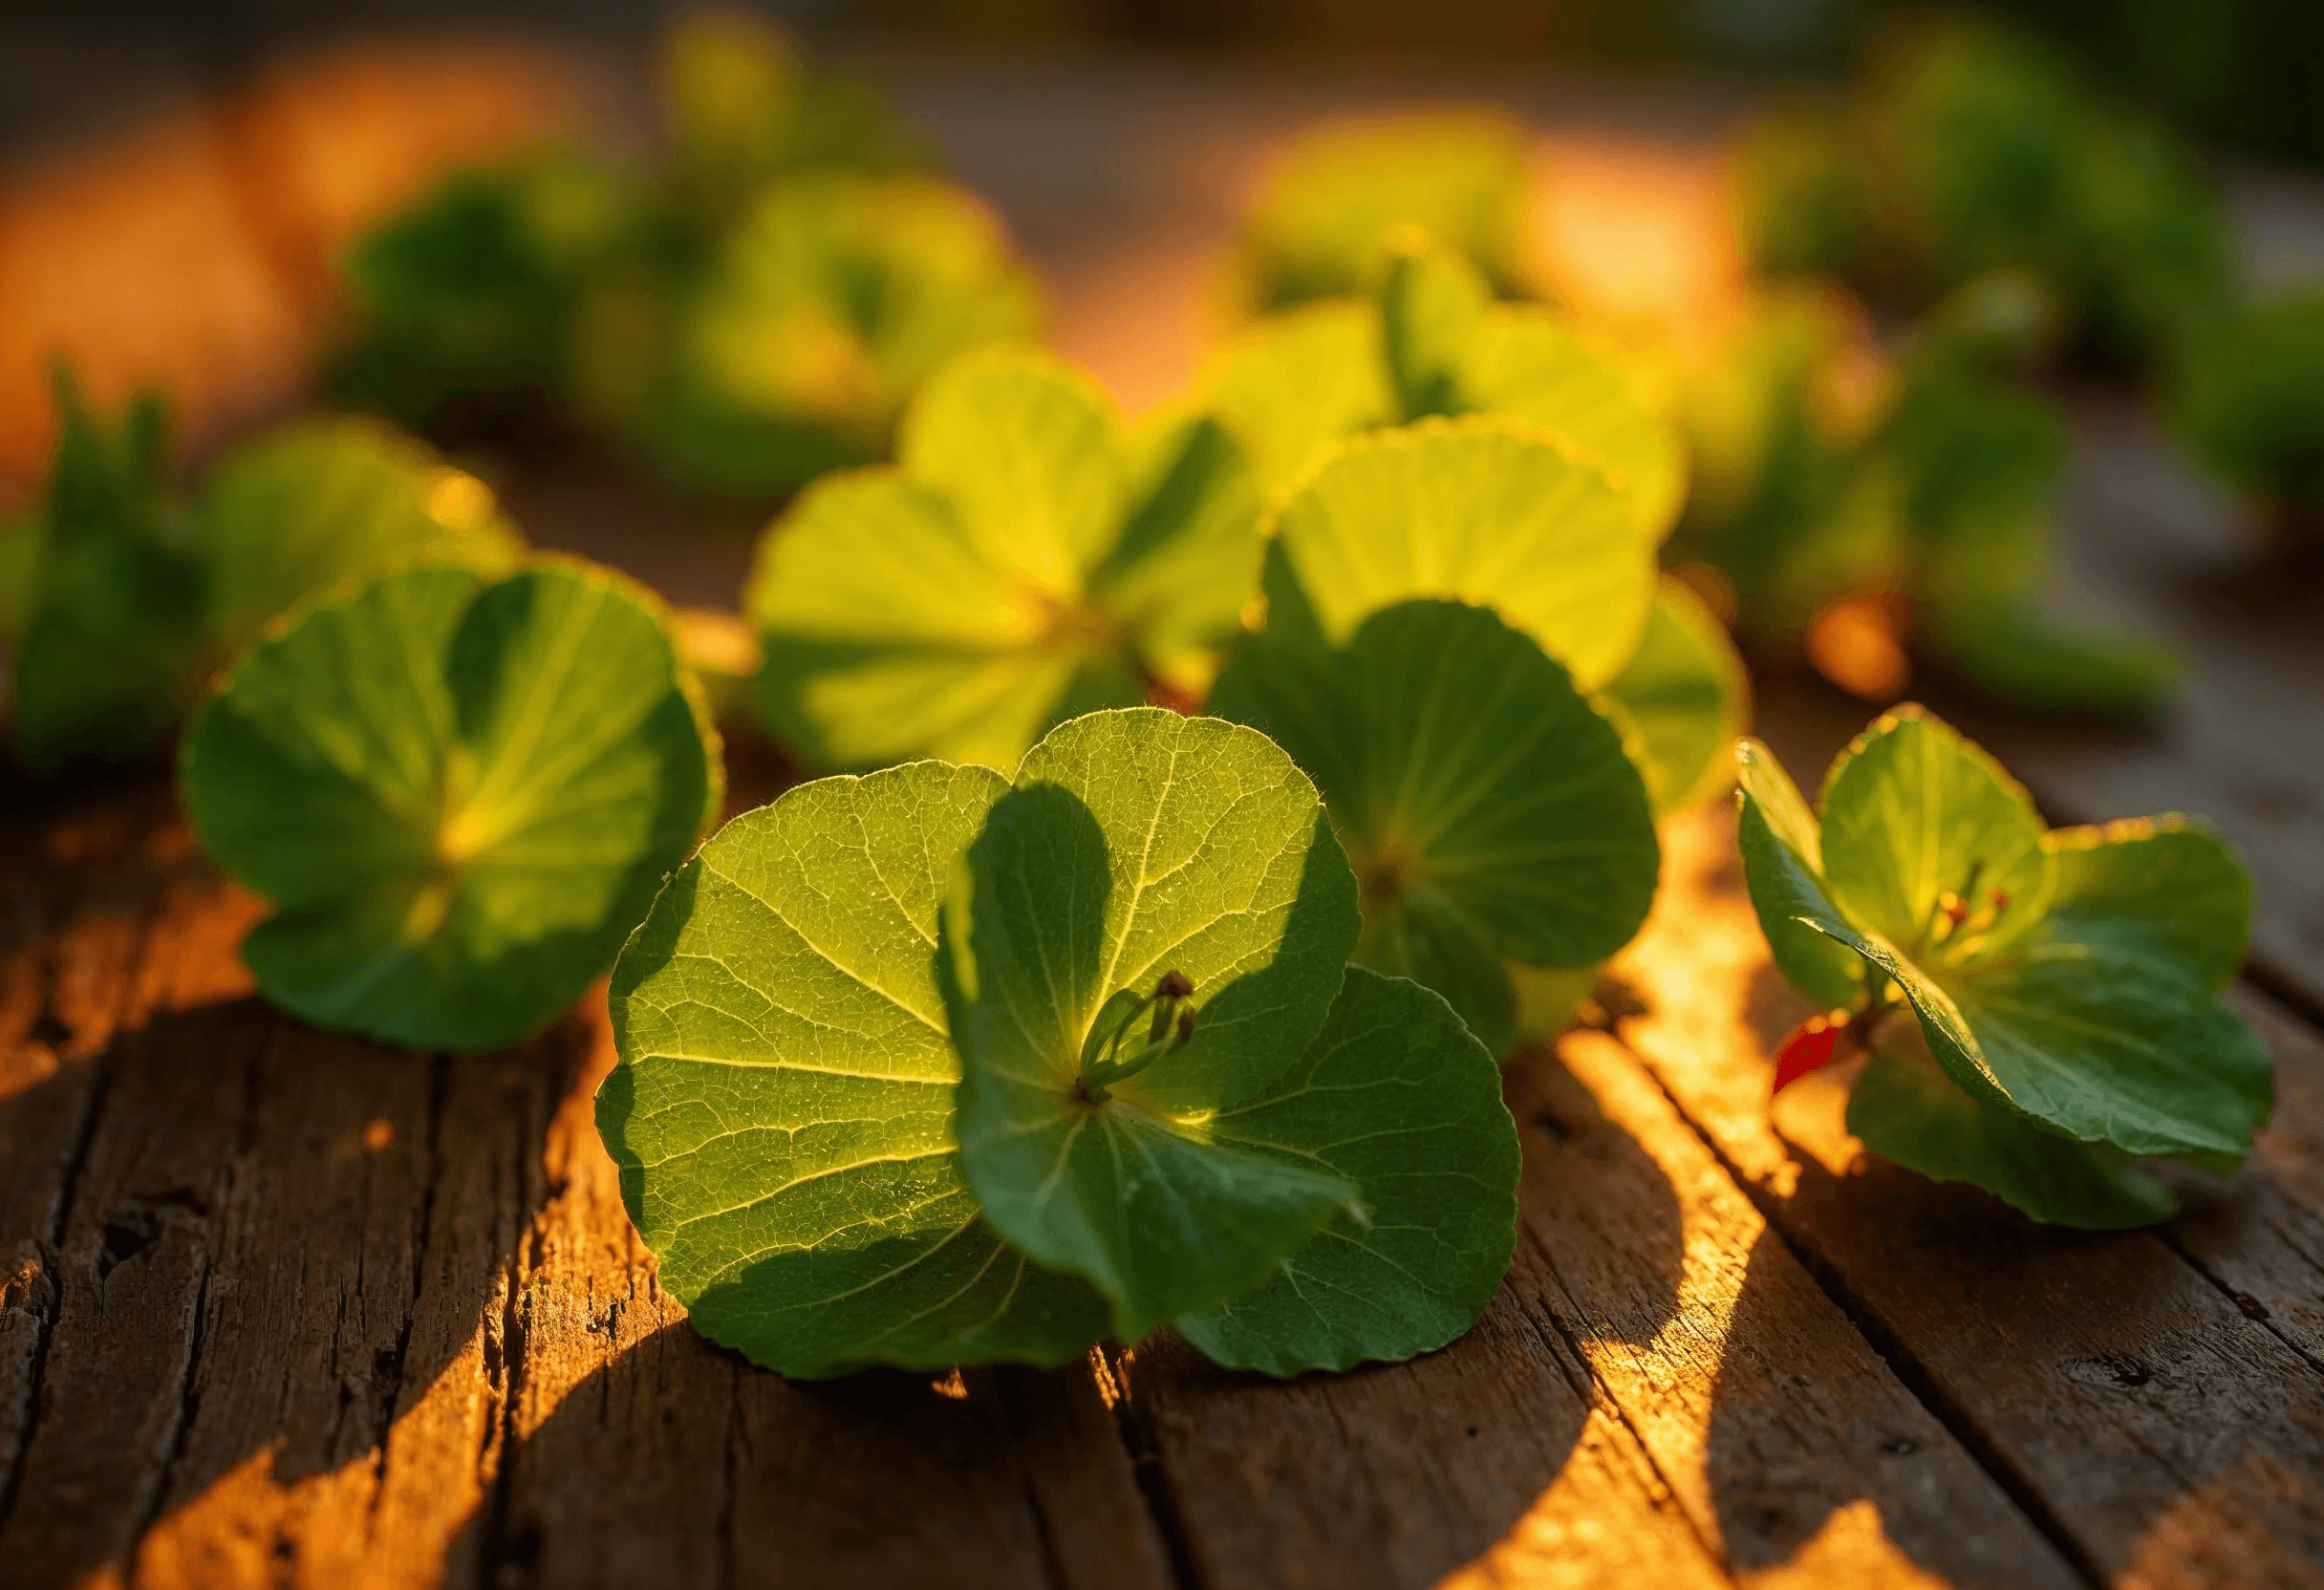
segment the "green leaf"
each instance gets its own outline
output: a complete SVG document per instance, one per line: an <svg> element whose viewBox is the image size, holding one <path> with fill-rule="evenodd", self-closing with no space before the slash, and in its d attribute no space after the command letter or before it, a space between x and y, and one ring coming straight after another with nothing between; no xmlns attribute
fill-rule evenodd
<svg viewBox="0 0 2324 1590"><path fill-rule="evenodd" d="M1004 354L961 361L922 394L899 448L899 464L917 484L948 500L964 537L988 562L1008 567L1040 593L1063 602L1079 596L1086 574L1102 561L1121 533L1130 485L1127 439L1119 418L1095 383L1052 360Z"/></svg>
<svg viewBox="0 0 2324 1590"><path fill-rule="evenodd" d="M1463 377L1469 349L1481 337L1491 300L1490 287L1474 266L1452 250L1430 245L1424 236L1392 247L1372 294L1379 315L1380 343L1403 420L1469 412Z"/></svg>
<svg viewBox="0 0 2324 1590"><path fill-rule="evenodd" d="M346 596L314 604L218 679L191 723L180 759L187 816L213 860L276 908L244 941L243 955L269 999L310 1022L419 1047L474 1051L511 1042L553 1017L606 969L667 871L685 856L720 797L717 749L652 596L607 571L575 563L544 563L489 586L467 569L423 569L387 575Z"/></svg>
<svg viewBox="0 0 2324 1590"><path fill-rule="evenodd" d="M1399 407L1380 353L1377 311L1363 299L1338 298L1302 306L1243 331L1209 358L1196 387L1199 403L1236 434L1267 492L1289 485L1327 442L1396 420Z"/></svg>
<svg viewBox="0 0 2324 1590"><path fill-rule="evenodd" d="M548 148L493 165L456 170L354 242L345 264L351 310L347 338L329 354L325 382L334 397L413 424L453 419L482 402L537 402L559 392L568 376L574 315L586 290L637 242L646 202L632 177L592 155L568 148Z"/></svg>
<svg viewBox="0 0 2324 1590"><path fill-rule="evenodd" d="M234 449L206 478L191 510L192 541L208 566L206 648L214 665L232 658L274 617L304 598L336 584L417 562L452 562L487 575L507 571L522 554L523 541L482 481L444 463L431 448L375 420L351 418L296 421Z"/></svg>
<svg viewBox="0 0 2324 1590"><path fill-rule="evenodd" d="M1521 214L1529 180L1525 132L1515 120L1494 112L1451 111L1345 119L1318 126L1287 152L1245 224L1238 270L1246 302L1262 312L1358 290L1369 276L1384 247L1403 229L1415 226L1470 258L1504 295L1522 293L1531 286L1521 245Z"/></svg>
<svg viewBox="0 0 2324 1590"><path fill-rule="evenodd" d="M1640 527L1657 544L1670 533L1687 493L1687 453L1680 427L1648 399L1629 358L1590 340L1565 317L1536 306L1499 305L1490 312L1461 363L1456 411L1505 415L1529 422L1572 444L1609 469L1619 480Z"/></svg>
<svg viewBox="0 0 2324 1590"><path fill-rule="evenodd" d="M1368 615L1404 600L1436 596L1493 608L1565 666L1584 690L1603 686L1635 653L1653 603L1653 550L1604 471L1540 435L1499 418L1431 420L1349 440L1318 466L1279 507L1265 574L1270 631L1317 636L1327 646L1343 646Z"/></svg>
<svg viewBox="0 0 2324 1590"><path fill-rule="evenodd" d="M1905 983L1933 1049L1959 1082L1964 1065L1991 1080L2011 1103L2056 1129L2086 1141L2107 1141L2136 1154L2199 1153L2235 1158L2248 1151L2252 1131L2266 1119L2272 1097L2271 1062L2244 1021L2184 968L2107 938L2077 939L2066 924L2051 923L2038 936L1993 959L1966 967L1941 979L1968 1030L1967 1044L1947 1022L1941 1036L1932 1021L1927 996Z"/></svg>
<svg viewBox="0 0 2324 1590"><path fill-rule="evenodd" d="M1823 871L1834 899L1856 925L1879 935L1917 960L1926 955L1947 964L1995 952L2041 919L2050 903L2053 868L2042 839L2046 830L2024 789L1989 756L1919 709L1908 706L1877 720L1833 763L1820 797ZM1963 903L1969 914L1958 931L1942 921L1947 900Z"/></svg>
<svg viewBox="0 0 2324 1590"><path fill-rule="evenodd" d="M1084 1282L1038 1268L1000 1241L963 1182L952 1129L952 1088L959 1074L935 974L936 917L954 868L1007 783L985 770L925 762L860 778L833 778L800 786L726 825L665 887L615 966L609 999L621 1063L597 1094L598 1128L620 1171L625 1207L657 1259L659 1278L704 1334L784 1374L819 1377L872 1363L923 1369L1004 1359L1058 1364L1087 1349L1107 1328L1105 1301Z"/></svg>
<svg viewBox="0 0 2324 1590"><path fill-rule="evenodd" d="M1211 709L1268 732L1319 782L1362 885L1365 917L1359 962L1419 980L1446 998L1496 1053L1511 1040L1516 1005L1502 960L1565 967L1603 958L1626 943L1646 917L1658 877L1659 850L1644 784L1614 727L1593 710L1557 662L1492 612L1447 602L1410 601L1371 614L1343 650L1323 657L1265 636L1246 647L1221 677Z"/></svg>
<svg viewBox="0 0 2324 1590"><path fill-rule="evenodd" d="M947 1003L962 1066L957 1123L965 1174L993 1226L1038 1263L1086 1277L1110 1299L1115 1335L1132 1343L1158 1321L1216 1307L1256 1287L1354 1193L1345 1179L1217 1142L1208 1122L1254 1097L1292 1067L1323 1024L1358 928L1354 883L1310 782L1270 741L1249 729L1151 708L1090 715L1061 726L1029 752L969 852L946 913ZM1088 1062L1093 1022L1151 993L1173 972L1191 981L1192 1042L1103 1087Z"/></svg>
<svg viewBox="0 0 2324 1590"><path fill-rule="evenodd" d="M1617 481L1642 529L1656 542L1668 533L1686 491L1686 455L1679 426L1646 397L1644 382L1625 356L1587 340L1560 315L1534 306L1491 303L1475 269L1458 254L1413 233L1388 249L1367 301L1333 300L1310 305L1250 329L1211 360L1198 388L1203 405L1237 432L1271 491L1291 483L1325 442L1379 426L1436 416L1497 414L1525 421L1599 463Z"/></svg>
<svg viewBox="0 0 2324 1590"><path fill-rule="evenodd" d="M2176 1213L2179 1201L2163 1186L2135 1167L2130 1155L2108 1145L2080 1143L2056 1135L2007 1106L1971 1098L1932 1068L1902 1059L1876 1055L1852 1085L1846 1125L1874 1154L1936 1180L1966 1182L1983 1188L2034 1219L2088 1230L2120 1230L2153 1224Z"/></svg>
<svg viewBox="0 0 2324 1590"><path fill-rule="evenodd" d="M1837 761L1827 785L1822 833L1763 748L1744 742L1741 846L1754 903L1784 974L1813 996L1839 1004L1838 974L1818 959L1793 960L1805 928L1845 946L1877 969L1869 989L1883 999L1890 983L1913 1010L1928 1052L1960 1098L1924 1127L1909 1119L1913 1079L1880 1074L1887 1090L1867 1129L1910 1163L1984 1184L2044 1217L2083 1222L2072 1199L2088 1198L2089 1223L2118 1224L2140 1215L2142 1183L2123 1182L2118 1156L2177 1155L2220 1171L2239 1161L2273 1101L2270 1061L2249 1029L2212 992L2238 957L2249 921L2249 887L2234 858L2211 835L2181 824L2124 826L2111 843L2102 829L2046 834L2008 776L1944 726L1913 710L1882 720ZM2002 857L2005 879L2035 871L2033 861L1978 836L2034 834L2040 910L2012 925L2007 905L1939 895L1913 953L1899 947L1832 889L1841 811L1850 813L1857 899L1908 921L1933 872L1954 864L1969 846ZM2069 1138L2051 1188L2017 1162L2042 1146L2034 1132ZM2188 912L2175 920L2170 904L2184 888ZM1989 1109L2030 1120L1986 1119Z"/></svg>
<svg viewBox="0 0 2324 1590"><path fill-rule="evenodd" d="M1501 1102L1498 1067L1441 1000L1413 984L1351 967L1324 1028L1297 1065L1259 1096L1212 1119L1216 1139L1287 1163L1324 1169L1355 1184L1361 1213L1341 1213L1288 1258L1266 1285L1216 1311L1176 1319L1176 1331L1218 1364L1284 1377L1312 1369L1344 1370L1367 1360L1398 1361L1443 1345L1472 1326L1497 1289L1514 1251L1520 1151L1514 1123Z"/></svg>
<svg viewBox="0 0 2324 1590"><path fill-rule="evenodd" d="M60 428L41 499L36 588L28 592L23 634L12 660L12 715L18 749L34 771L47 773L82 761L117 762L153 744L175 723L183 704L185 675L196 646L204 571L181 545L168 519L165 474L169 415L157 394L142 393L110 421L90 411L70 370L60 364L53 374Z"/></svg>
<svg viewBox="0 0 2324 1590"><path fill-rule="evenodd" d="M1087 381L1042 355L993 353L961 361L930 386L907 421L901 465L822 481L768 531L748 593L748 613L765 647L762 684L766 720L812 763L862 767L926 754L1005 768L1050 724L1086 709L1141 701L1149 676L1193 687L1208 677L1210 651L1237 630L1259 566L1256 495L1230 440L1214 425L1173 429L1133 448L1108 405Z"/></svg>
<svg viewBox="0 0 2324 1590"><path fill-rule="evenodd" d="M827 171L789 176L762 192L726 240L706 279L681 307L673 337L671 390L647 392L634 422L661 460L710 489L761 494L792 488L807 478L798 471L881 457L904 402L949 360L972 349L1028 336L1040 321L1039 292L994 213L968 192L930 177Z"/></svg>
<svg viewBox="0 0 2324 1590"><path fill-rule="evenodd" d="M1931 1054L1954 1084L1973 1097L2012 1107L2056 1131L2090 1143L2110 1143L2133 1155L2207 1155L2215 1163L2239 1159L2272 1101L2272 1073L2268 1054L2240 1019L2181 967L2102 942L2083 943L2048 928L2007 953L1940 976L1925 972L1877 935L1833 934L1893 979L1911 1006Z"/></svg>
<svg viewBox="0 0 2324 1590"><path fill-rule="evenodd" d="M2239 969L2250 935L2255 904L2252 878L2234 848L2201 821L2175 814L2050 831L2044 838L2058 871L2050 921L2061 934L2087 942L2105 942L2176 960L2215 991L2224 989Z"/></svg>
<svg viewBox="0 0 2324 1590"><path fill-rule="evenodd" d="M769 181L799 168L825 166L883 169L926 163L922 140L876 96L855 84L812 71L787 31L740 10L703 10L681 15L663 40L659 87L669 137L669 183L696 225L715 231Z"/></svg>
<svg viewBox="0 0 2324 1590"><path fill-rule="evenodd" d="M1637 652L1603 693L1615 717L1631 734L1634 755L1644 772L1658 818L1695 807L1724 793L1733 784L1732 747L1749 723L1749 677L1722 623L1682 581L1666 576L1660 583L1645 636Z"/></svg>
<svg viewBox="0 0 2324 1590"><path fill-rule="evenodd" d="M1093 601L1130 633L1143 669L1160 682L1196 699L1210 688L1224 651L1239 637L1254 606L1263 551L1259 531L1259 485L1242 448L1223 426L1210 417L1167 411L1141 423L1130 441L1132 491L1121 536L1092 577Z"/></svg>
<svg viewBox="0 0 2324 1590"><path fill-rule="evenodd" d="M1763 743L1747 738L1735 747L1739 792L1738 847L1745 868L1747 890L1776 967L1796 988L1829 1011L1862 997L1865 978L1860 959L1845 941L1851 930L1832 899L1822 875L1821 832L1793 781Z"/></svg>

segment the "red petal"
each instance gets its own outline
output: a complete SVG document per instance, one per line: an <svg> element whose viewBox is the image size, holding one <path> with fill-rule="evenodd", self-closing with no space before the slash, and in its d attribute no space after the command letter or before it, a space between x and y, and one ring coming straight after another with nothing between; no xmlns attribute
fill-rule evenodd
<svg viewBox="0 0 2324 1590"><path fill-rule="evenodd" d="M1776 1050L1774 1092L1778 1092L1802 1077L1828 1066L1846 1057L1843 1042L1848 1017L1844 1010L1810 1018L1788 1034Z"/></svg>

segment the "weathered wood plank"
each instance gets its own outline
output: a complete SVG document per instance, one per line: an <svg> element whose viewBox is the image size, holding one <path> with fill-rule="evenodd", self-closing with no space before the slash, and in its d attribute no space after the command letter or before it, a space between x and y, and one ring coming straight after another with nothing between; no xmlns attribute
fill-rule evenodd
<svg viewBox="0 0 2324 1590"><path fill-rule="evenodd" d="M1164 1336L1112 1360L1115 1378L1145 1437L1198 1581L1209 1586L1414 1587L1452 1575L1469 1584L1641 1582L1677 1586L1715 1586L1728 1580L1555 1320L1538 1311L1539 1254L1524 1243L1511 1280L1475 1328L1448 1348L1409 1364L1278 1383L1217 1370L1176 1338Z"/></svg>
<svg viewBox="0 0 2324 1590"><path fill-rule="evenodd" d="M2257 1136L2254 1154L2226 1186L2189 1171L2175 1176L2188 1205L2165 1234L2183 1254L2233 1298L2237 1305L2324 1371L2324 1038L2262 995L2240 988L2232 1000L2262 1037L2276 1059L2277 1102L2273 1117Z"/></svg>
<svg viewBox="0 0 2324 1590"><path fill-rule="evenodd" d="M927 1380L879 1375L828 1386L788 1385L707 1345L656 1289L591 1121L591 1092L612 1056L600 1002L515 1050L477 1059L431 1059L307 1031L257 1003L232 951L257 906L185 858L183 829L121 821L111 862L79 878L34 855L22 863L56 892L61 928L19 895L18 944L0 963L0 1011L10 1023L0 1132L10 1145L0 1235L27 1257L0 1313L8 1495L0 1529L10 1585L723 1585L731 1582L1169 1584L1168 1558L1088 1370ZM101 1045L98 1057L58 1065L52 1051Z"/></svg>
<svg viewBox="0 0 2324 1590"><path fill-rule="evenodd" d="M487 1560L519 1570L518 1582L654 1586L733 1583L1162 1585L1162 1553L1117 1435L1081 1372L1063 1372L1048 1395L1007 1407L991 1377L866 1375L826 1385L785 1382L710 1346L684 1324L682 1310L655 1286L652 1262L621 1211L616 1175L591 1125L590 1094L612 1059L609 1038L549 1128L548 1158L557 1188L529 1235L515 1287L509 1338L520 1344L506 1491L484 1520Z"/></svg>
<svg viewBox="0 0 2324 1590"><path fill-rule="evenodd" d="M1524 1199L1527 1231L1548 1258L1549 1307L1562 1320L1699 1532L1755 1582L1913 1583L1930 1575L1956 1585L2070 1586L2075 1572L1934 1416L1915 1400L1800 1264L1635 1059L1605 1034L1578 1030L1558 1046L1562 1064L1539 1056L1512 1067L1512 1103L1541 1139Z"/></svg>
<svg viewBox="0 0 2324 1590"><path fill-rule="evenodd" d="M1731 818L1712 810L1674 827L1667 844L1665 891L1645 936L1618 964L1650 1008L1625 1035L1677 1104L1890 1361L2088 1572L2105 1579L2152 1583L2312 1582L2324 1571L2324 1377L2153 1233L2095 1236L2035 1226L1971 1189L1935 1185L1866 1157L1840 1123L1841 1079L1812 1079L1768 1109L1769 1043L1805 1011L1769 969L1733 857Z"/></svg>

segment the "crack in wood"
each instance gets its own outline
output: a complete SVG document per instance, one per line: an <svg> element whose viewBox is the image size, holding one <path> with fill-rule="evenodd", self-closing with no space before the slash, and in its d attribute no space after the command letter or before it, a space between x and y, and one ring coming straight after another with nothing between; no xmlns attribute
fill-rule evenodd
<svg viewBox="0 0 2324 1590"><path fill-rule="evenodd" d="M1128 1350L1108 1345L1092 1347L1088 1363L1102 1399L1110 1413L1130 1465L1133 1481L1162 1544L1173 1582L1183 1590L1200 1590L1208 1582L1198 1567L1190 1534L1161 1457L1157 1433L1149 1427L1135 1393Z"/></svg>
<svg viewBox="0 0 2324 1590"><path fill-rule="evenodd" d="M537 1523L519 1523L514 1516L516 1456L520 1443L533 1278L542 1265L546 1238L544 1225L554 1190L546 1188L541 1208L527 1215L507 1262L497 1352L487 1330L486 1374L499 1387L498 1419L487 1421L484 1448L480 1456L480 1477L485 1489L480 1556L487 1582L495 1584L527 1583L543 1546ZM521 1211L527 1201L524 1196L540 1147L529 1134L521 1134L517 1143L514 1184Z"/></svg>
<svg viewBox="0 0 2324 1590"><path fill-rule="evenodd" d="M385 1494L392 1429L402 1399L403 1380L413 1331L418 1319L433 1235L435 1207L441 1176L440 1137L450 1083L450 1056L432 1056L421 1144L421 1197L416 1219L408 1298L388 1366L376 1378L381 1382L376 1429L372 1492L367 1511L367 1530L375 1522Z"/></svg>
<svg viewBox="0 0 2324 1590"><path fill-rule="evenodd" d="M60 1267L63 1239L114 1080L112 1046L128 1014L153 932L156 909L141 910L118 991L106 1013L102 1045L87 1059L89 1084L59 1176L58 1191L50 1207L50 1217L35 1245L48 1283L36 1298L34 1336L23 1395L25 1410L17 1440L0 1469L0 1528L8 1523L20 1489L24 1455L32 1450L46 1409L45 1389L48 1356L63 1300ZM56 967L53 954L45 958L41 1017L72 1031L54 1007Z"/></svg>

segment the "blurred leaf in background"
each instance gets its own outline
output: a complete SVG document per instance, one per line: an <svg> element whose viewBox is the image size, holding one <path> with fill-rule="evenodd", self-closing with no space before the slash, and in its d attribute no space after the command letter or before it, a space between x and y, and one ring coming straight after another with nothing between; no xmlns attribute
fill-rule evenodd
<svg viewBox="0 0 2324 1590"><path fill-rule="evenodd" d="M625 314L655 313L655 306L601 299L584 332L588 404L616 424L678 480L699 488L742 496L781 495L828 469L885 457L902 403L942 362L976 346L1032 335L1042 314L1038 286L1012 250L999 216L967 190L932 177L831 171L796 175L763 189L698 279L677 286L658 333L641 342Z"/></svg>
<svg viewBox="0 0 2324 1590"><path fill-rule="evenodd" d="M1686 490L1685 441L1674 418L1657 400L1637 360L1547 306L1495 301L1485 275L1467 256L1407 226L1384 243L1366 275L1364 293L1312 303L1247 328L1212 357L1198 384L1197 399L1241 439L1271 491L1289 485L1323 444L1357 432L1438 416L1498 413L1542 428L1616 474L1640 527L1658 541L1673 523Z"/></svg>
<svg viewBox="0 0 2324 1590"><path fill-rule="evenodd" d="M1814 272L1840 276L1892 301L1923 305L1987 270L2030 270L2057 299L2074 345L2107 359L2138 366L2157 358L2185 326L2224 301L2233 285L2226 210L2191 154L2161 127L2091 90L2058 58L2029 36L1986 20L1926 20L1889 32L1876 46L1840 104L1792 108L1747 134L1734 158L1734 210L1748 257L1764 273Z"/></svg>
<svg viewBox="0 0 2324 1590"><path fill-rule="evenodd" d="M565 147L453 174L355 246L347 265L353 313L330 383L340 397L422 428L462 431L533 412L563 416L621 437L689 488L749 497L780 496L826 469L884 456L902 398L944 357L982 341L1031 332L1038 294L993 214L973 197L912 170L929 162L928 145L868 89L811 67L783 30L741 11L707 11L679 19L661 53L662 150L643 166Z"/></svg>
<svg viewBox="0 0 2324 1590"><path fill-rule="evenodd" d="M330 359L325 385L334 396L418 427L441 421L460 406L525 398L538 404L564 389L570 356L570 330L587 284L623 251L635 249L643 197L630 177L586 151L557 148L494 166L458 171L356 244L344 266L353 308L350 329Z"/></svg>
<svg viewBox="0 0 2324 1590"><path fill-rule="evenodd" d="M111 419L92 410L71 370L59 364L52 376L61 425L36 512L18 555L26 571L23 630L13 659L11 686L16 745L27 763L43 774L76 762L119 760L152 744L174 723L184 703L184 676L198 640L204 599L203 568L186 547L172 515L168 490L170 414L159 393L141 392Z"/></svg>
<svg viewBox="0 0 2324 1590"><path fill-rule="evenodd" d="M1405 228L1417 227L1468 258L1501 297L1540 295L1523 248L1523 209L1534 177L1526 131L1512 116L1486 109L1465 109L1342 119L1309 131L1286 152L1245 221L1230 285L1231 297L1243 313L1265 313L1318 298L1352 293L1371 279L1383 249Z"/></svg>
<svg viewBox="0 0 2324 1590"><path fill-rule="evenodd" d="M2285 542L2314 541L2324 529L2324 291L2313 288L2251 305L2205 326L2189 338L2171 378L2169 415L2179 435L2216 476L2251 500L2277 537Z"/></svg>

